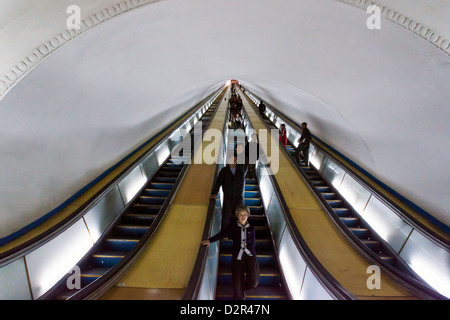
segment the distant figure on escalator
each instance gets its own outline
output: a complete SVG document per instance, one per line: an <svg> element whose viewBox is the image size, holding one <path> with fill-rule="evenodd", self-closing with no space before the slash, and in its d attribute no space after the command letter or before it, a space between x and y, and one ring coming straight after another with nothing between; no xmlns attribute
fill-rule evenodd
<svg viewBox="0 0 450 320"><path fill-rule="evenodd" d="M223 168L220 171L215 184L211 195L210 196L210 200L215 200L219 191L220 187L222 187L223 195L222 220L222 230L226 228L234 219L234 213L238 205L244 203L245 174L237 165L237 157L235 153L227 157L228 164Z"/></svg>
<svg viewBox="0 0 450 320"><path fill-rule="evenodd" d="M283 145L285 148L287 144L287 131L285 125L286 124L283 124L281 125L280 134L279 140Z"/></svg>
<svg viewBox="0 0 450 320"><path fill-rule="evenodd" d="M303 131L302 129L302 134L299 140L299 144L295 151L295 158L299 165L301 164L300 161L300 153L303 153L303 156L305 163L306 166L309 166L309 152L310 142L312 137L310 132L308 128L307 129L307 124L308 123L304 122L301 124Z"/></svg>
<svg viewBox="0 0 450 320"><path fill-rule="evenodd" d="M264 118L262 119L265 119L265 115L266 107L263 101L261 99L261 101L259 105L259 111L260 115Z"/></svg>
<svg viewBox="0 0 450 320"><path fill-rule="evenodd" d="M254 226L249 224L248 219L250 215L250 209L244 205L239 205L236 209L235 214L237 221L231 224L214 236L201 242L201 245L208 246L213 242L217 241L226 237L230 237L233 241L232 258L231 267L233 291L234 291L234 300L245 300L245 290L254 288L258 285L260 276L260 271L255 248L256 240Z"/></svg>

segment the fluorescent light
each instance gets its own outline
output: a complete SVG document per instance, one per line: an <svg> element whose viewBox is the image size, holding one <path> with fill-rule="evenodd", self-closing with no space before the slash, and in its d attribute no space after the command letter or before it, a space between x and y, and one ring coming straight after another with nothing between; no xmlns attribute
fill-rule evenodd
<svg viewBox="0 0 450 320"><path fill-rule="evenodd" d="M441 294L450 299L450 278L448 273L448 269L443 269L439 266L430 261L421 255L411 257L410 265L412 269L432 287Z"/></svg>
<svg viewBox="0 0 450 320"><path fill-rule="evenodd" d="M162 145L155 151L158 163L158 166L161 166L169 156L170 154L170 152L167 146L167 143L165 143Z"/></svg>

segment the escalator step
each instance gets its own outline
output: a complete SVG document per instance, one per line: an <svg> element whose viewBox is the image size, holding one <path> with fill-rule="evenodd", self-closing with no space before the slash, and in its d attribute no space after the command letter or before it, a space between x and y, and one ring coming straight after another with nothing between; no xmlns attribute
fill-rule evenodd
<svg viewBox="0 0 450 320"><path fill-rule="evenodd" d="M264 266L260 268L260 276L259 285L263 285L277 286L280 284L281 278L278 268L274 266L268 265L269 266ZM232 281L231 266L227 265L223 265L219 267L218 280L221 284L225 284L232 285Z"/></svg>
<svg viewBox="0 0 450 320"><path fill-rule="evenodd" d="M334 200L336 196L336 194L334 193L321 193L322 197L327 200Z"/></svg>
<svg viewBox="0 0 450 320"><path fill-rule="evenodd" d="M118 251L122 251L123 252L128 251L134 248L139 241L139 239L121 238L106 238L104 244L105 242L105 247L110 250Z"/></svg>
<svg viewBox="0 0 450 320"><path fill-rule="evenodd" d="M161 176L157 176L153 178L152 181L157 182L158 182L175 183L176 179L177 178L171 177L165 177Z"/></svg>
<svg viewBox="0 0 450 320"><path fill-rule="evenodd" d="M261 206L249 206L250 211L251 215L263 215L264 213L264 208Z"/></svg>
<svg viewBox="0 0 450 320"><path fill-rule="evenodd" d="M127 223L128 224L142 224L151 225L157 216L157 214L144 214L128 213L123 216L123 221Z"/></svg>
<svg viewBox="0 0 450 320"><path fill-rule="evenodd" d="M251 215L249 218L249 223L255 226L267 226L267 220L265 215L263 214L259 215L260 214L256 215Z"/></svg>
<svg viewBox="0 0 450 320"><path fill-rule="evenodd" d="M271 239L270 238L268 239L256 239L255 248L257 253L258 252L262 250L270 250L273 248L273 244ZM233 242L234 241L226 239L228 240L222 240L220 244L221 251L222 250L231 250L232 248Z"/></svg>
<svg viewBox="0 0 450 320"><path fill-rule="evenodd" d="M122 236L141 237L149 230L150 226L132 225L118 225L114 227L118 235Z"/></svg>
<svg viewBox="0 0 450 320"><path fill-rule="evenodd" d="M183 167L182 165L178 165L171 163L166 163L161 169L167 172L169 171L172 172L177 172L177 173L181 172L181 171Z"/></svg>
<svg viewBox="0 0 450 320"><path fill-rule="evenodd" d="M372 250L375 251L380 250L381 246L381 243L379 241L369 240L362 240L362 242Z"/></svg>
<svg viewBox="0 0 450 320"><path fill-rule="evenodd" d="M179 173L179 172L172 171L160 170L158 173L158 177L176 177L174 178L178 177Z"/></svg>
<svg viewBox="0 0 450 320"><path fill-rule="evenodd" d="M354 227L358 225L359 224L359 220L358 218L350 217L340 217L340 220L348 227Z"/></svg>
<svg viewBox="0 0 450 320"><path fill-rule="evenodd" d="M259 189L258 185L252 184L250 184L246 183L245 187L245 191L259 191Z"/></svg>
<svg viewBox="0 0 450 320"><path fill-rule="evenodd" d="M269 286L259 285L255 288L246 291L246 300L285 300L286 298L284 293L282 289L278 286ZM218 293L216 299L221 300L233 300L233 289L231 285L218 284L217 291Z"/></svg>
<svg viewBox="0 0 450 320"><path fill-rule="evenodd" d="M132 212L138 214L158 214L162 206L160 205L139 204L133 204L132 207Z"/></svg>
<svg viewBox="0 0 450 320"><path fill-rule="evenodd" d="M349 228L349 230L359 238L367 238L369 235L369 230L365 228Z"/></svg>
<svg viewBox="0 0 450 320"><path fill-rule="evenodd" d="M259 191L247 191L246 189L245 194L245 198L260 198L260 194Z"/></svg>
<svg viewBox="0 0 450 320"><path fill-rule="evenodd" d="M144 196L140 196L139 198L139 202L143 204L158 205L162 205L166 199L166 197L160 197Z"/></svg>
<svg viewBox="0 0 450 320"><path fill-rule="evenodd" d="M92 268L85 270L82 271L80 275L81 281L81 286L84 287L91 283L105 274L111 268L101 267L95 267L97 268Z"/></svg>
<svg viewBox="0 0 450 320"><path fill-rule="evenodd" d="M164 165L178 167L182 168L184 165L189 163L190 162L190 158L188 155L186 158L182 158L174 159L172 161L172 159L165 163L167 164Z"/></svg>
<svg viewBox="0 0 450 320"><path fill-rule="evenodd" d="M327 203L333 208L341 208L343 204L343 202L344 201L336 199L338 200L327 200Z"/></svg>
<svg viewBox="0 0 450 320"><path fill-rule="evenodd" d="M94 266L106 267L109 268L114 266L124 258L126 254L126 252L114 251L104 251L94 254L90 257L92 262Z"/></svg>
<svg viewBox="0 0 450 320"><path fill-rule="evenodd" d="M142 195L146 196L155 197L166 197L169 195L170 191L171 190L163 189L145 189L142 194Z"/></svg>
<svg viewBox="0 0 450 320"><path fill-rule="evenodd" d="M346 208L333 208L333 210L337 215L341 217L346 216L348 216L350 213L351 212L350 209Z"/></svg>
<svg viewBox="0 0 450 320"><path fill-rule="evenodd" d="M183 164L177 164L170 162L166 162L164 166L165 169L171 168L175 169L179 169L181 171L182 167L183 169Z"/></svg>
<svg viewBox="0 0 450 320"><path fill-rule="evenodd" d="M173 189L174 185L174 183L172 183L156 182L152 181L149 185L149 188L158 189L164 189L169 190Z"/></svg>
<svg viewBox="0 0 450 320"><path fill-rule="evenodd" d="M82 290L83 286L81 289L67 289L63 292L58 295L55 299L56 300L66 300L68 299L73 295Z"/></svg>
<svg viewBox="0 0 450 320"><path fill-rule="evenodd" d="M267 225L261 226L256 225L255 228L255 235L256 239L266 238L270 238L271 236L270 230L268 226Z"/></svg>
<svg viewBox="0 0 450 320"><path fill-rule="evenodd" d="M245 205L250 206L260 206L262 205L262 201L261 198L244 198L244 201Z"/></svg>
<svg viewBox="0 0 450 320"><path fill-rule="evenodd" d="M273 265L276 261L276 257L272 250L261 250L259 253L257 250L257 254L258 264L261 266ZM227 265L231 265L232 251L228 249L223 249L220 254L219 257L219 263L222 264Z"/></svg>
<svg viewBox="0 0 450 320"><path fill-rule="evenodd" d="M381 255L380 258L384 261L392 265L394 264L394 258L391 256Z"/></svg>

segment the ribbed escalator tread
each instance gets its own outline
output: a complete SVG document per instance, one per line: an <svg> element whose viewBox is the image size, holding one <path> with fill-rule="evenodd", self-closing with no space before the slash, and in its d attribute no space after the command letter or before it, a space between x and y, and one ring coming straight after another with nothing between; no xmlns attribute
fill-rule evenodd
<svg viewBox="0 0 450 320"><path fill-rule="evenodd" d="M246 291L246 299L251 300L285 300L286 296L280 286L270 286L258 285L256 288L250 289ZM233 290L232 286L225 285L219 283L217 287L218 294L217 297L218 300L233 300Z"/></svg>

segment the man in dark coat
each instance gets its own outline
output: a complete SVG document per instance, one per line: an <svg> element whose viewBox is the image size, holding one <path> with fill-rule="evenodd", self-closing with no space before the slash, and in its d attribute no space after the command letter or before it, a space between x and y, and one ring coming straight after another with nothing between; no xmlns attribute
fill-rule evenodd
<svg viewBox="0 0 450 320"><path fill-rule="evenodd" d="M309 166L309 152L310 142L312 137L310 132L308 128L307 129L307 124L308 123L304 122L300 125L302 125L302 134L299 140L299 144L295 152L295 158L299 165L300 163L300 152L302 152L306 167L307 166Z"/></svg>
<svg viewBox="0 0 450 320"><path fill-rule="evenodd" d="M221 186L222 187L223 195L222 222L222 229L226 228L234 219L234 213L238 205L244 203L245 174L236 164L237 162L237 156L234 154L228 157L228 163L219 173L210 198L215 200Z"/></svg>

